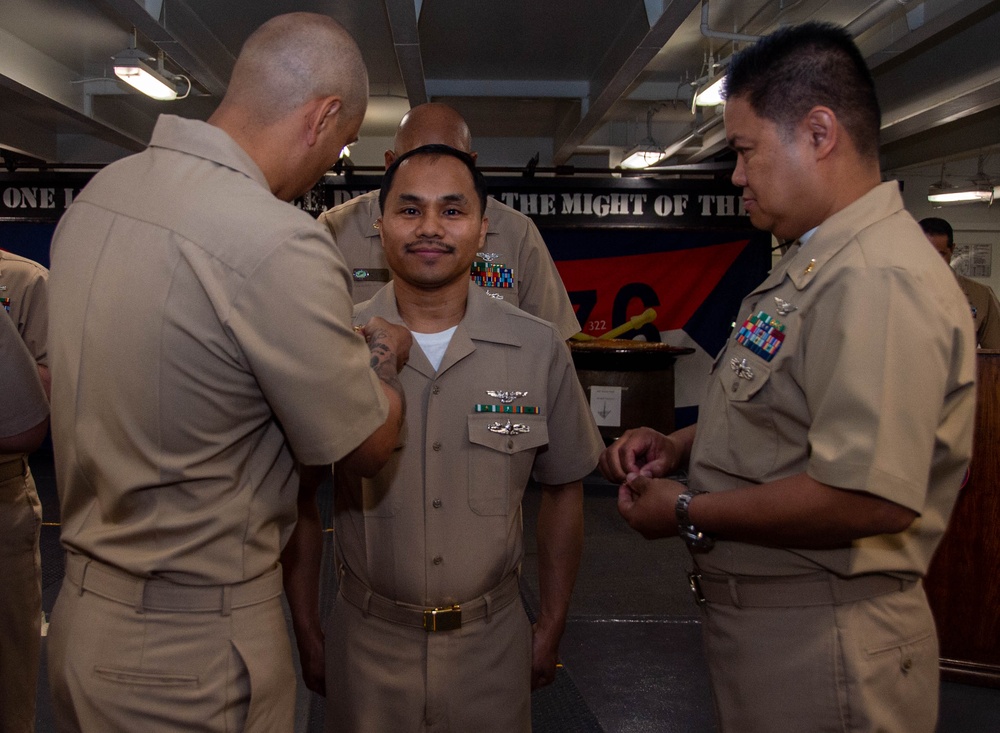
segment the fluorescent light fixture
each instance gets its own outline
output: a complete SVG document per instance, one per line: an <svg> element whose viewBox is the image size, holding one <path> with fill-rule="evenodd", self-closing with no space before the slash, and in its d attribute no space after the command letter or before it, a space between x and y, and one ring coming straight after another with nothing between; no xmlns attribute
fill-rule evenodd
<svg viewBox="0 0 1000 733"><path fill-rule="evenodd" d="M663 150L653 142L651 140L647 140L634 148L621 162L621 167L627 169L641 169L655 164L664 159L665 155Z"/></svg>
<svg viewBox="0 0 1000 733"><path fill-rule="evenodd" d="M150 59L142 52L134 48L130 48L114 56L114 71L117 77L144 94L155 99L167 101L176 99L178 96L176 79L165 73L162 69L155 69L146 63Z"/></svg>
<svg viewBox="0 0 1000 733"><path fill-rule="evenodd" d="M721 75L716 80L700 91L695 95L694 104L697 106L717 106L723 103L722 92L726 77L725 75Z"/></svg>
<svg viewBox="0 0 1000 733"><path fill-rule="evenodd" d="M929 202L939 204L956 204L978 202L992 203L998 195L1000 187L994 187L987 185L975 185L966 187L950 188L939 186L931 186L927 197Z"/></svg>

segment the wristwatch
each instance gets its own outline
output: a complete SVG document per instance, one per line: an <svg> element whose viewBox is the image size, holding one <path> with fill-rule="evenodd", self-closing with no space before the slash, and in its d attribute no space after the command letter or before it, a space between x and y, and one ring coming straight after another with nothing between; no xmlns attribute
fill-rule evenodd
<svg viewBox="0 0 1000 733"><path fill-rule="evenodd" d="M679 528L679 535L693 552L707 552L713 548L715 543L715 537L699 530L691 523L689 515L689 506L694 496L705 493L705 491L688 488L677 497L675 508L675 513Z"/></svg>

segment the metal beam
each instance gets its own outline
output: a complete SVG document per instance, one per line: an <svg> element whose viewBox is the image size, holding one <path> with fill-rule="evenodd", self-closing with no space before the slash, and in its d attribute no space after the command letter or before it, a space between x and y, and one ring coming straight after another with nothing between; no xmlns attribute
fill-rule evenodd
<svg viewBox="0 0 1000 733"><path fill-rule="evenodd" d="M143 129L132 127L127 120L110 120L92 112L84 86L74 72L5 30L0 30L0 86L5 87L4 95L16 95L30 104L40 104L53 109L55 114L61 114L93 130L94 135L125 148L141 148L148 138ZM49 146L43 145L32 152L24 151L35 157L54 163ZM27 138L20 136L23 143ZM6 137L0 139L1 145Z"/></svg>
<svg viewBox="0 0 1000 733"><path fill-rule="evenodd" d="M913 103L884 113L881 134L883 145L896 142L904 138L948 124L1000 105L1000 69L993 68L962 79L956 78L952 87L921 99Z"/></svg>
<svg viewBox="0 0 1000 733"><path fill-rule="evenodd" d="M398 65L411 108L429 100L422 60L417 22L418 9L413 0L383 0L388 18Z"/></svg>
<svg viewBox="0 0 1000 733"><path fill-rule="evenodd" d="M896 172L908 168L926 166L977 155L986 150L995 150L998 145L997 131L1000 127L1000 107L995 107L974 116L965 118L946 127L916 135L897 142L881 146L882 170Z"/></svg>
<svg viewBox="0 0 1000 733"><path fill-rule="evenodd" d="M995 13L1000 5L996 0L965 0L960 2L908 32L897 40L866 56L866 61L872 73L878 75L885 65L895 65L905 60L913 53L919 53L927 44L935 42L942 36L954 33L956 29L967 27L977 22L987 15ZM863 48L867 35L873 31L869 30L857 36L854 40Z"/></svg>
<svg viewBox="0 0 1000 733"><path fill-rule="evenodd" d="M553 160L556 165L564 165L573 154L577 146L586 142L598 127L616 102L623 98L651 61L698 5L699 0L673 0L663 3L663 12L637 42L624 36L619 37L605 56L600 68L591 83L591 94L585 101L583 117L575 121L567 117L560 126L555 139ZM648 5L638 6L636 11L642 15L641 22L647 22ZM629 18L624 27L631 28L635 18Z"/></svg>
<svg viewBox="0 0 1000 733"><path fill-rule="evenodd" d="M82 86L73 83L78 77L73 71L4 29L0 27L0 83L22 93L27 93L36 99L43 99L62 106L82 110L84 97Z"/></svg>
<svg viewBox="0 0 1000 733"><path fill-rule="evenodd" d="M18 153L50 162L58 161L58 149L56 135L53 131L43 129L37 125L26 125L22 119L15 115L8 114L4 109L0 108L0 146Z"/></svg>

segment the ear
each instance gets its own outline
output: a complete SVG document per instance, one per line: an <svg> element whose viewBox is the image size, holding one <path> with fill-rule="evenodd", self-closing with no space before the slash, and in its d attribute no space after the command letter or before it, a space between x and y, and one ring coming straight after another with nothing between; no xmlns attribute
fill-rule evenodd
<svg viewBox="0 0 1000 733"><path fill-rule="evenodd" d="M488 217L484 216L482 220L480 233L479 240L479 249L482 250L485 246L485 241L488 229L489 221Z"/></svg>
<svg viewBox="0 0 1000 733"><path fill-rule="evenodd" d="M804 119L804 123L812 149L817 160L827 158L835 149L839 141L840 125L835 113L829 108L824 106L816 106L809 111Z"/></svg>
<svg viewBox="0 0 1000 733"><path fill-rule="evenodd" d="M477 161L478 157L478 153L474 151L473 151L469 153L470 156L474 162Z"/></svg>
<svg viewBox="0 0 1000 733"><path fill-rule="evenodd" d="M313 146L321 133L336 124L336 118L342 107L342 99L336 95L314 99L307 107L306 122L307 126L306 135L308 145Z"/></svg>
<svg viewBox="0 0 1000 733"><path fill-rule="evenodd" d="M390 150L386 150L384 153L385 168L388 169L392 164L396 158L394 151Z"/></svg>

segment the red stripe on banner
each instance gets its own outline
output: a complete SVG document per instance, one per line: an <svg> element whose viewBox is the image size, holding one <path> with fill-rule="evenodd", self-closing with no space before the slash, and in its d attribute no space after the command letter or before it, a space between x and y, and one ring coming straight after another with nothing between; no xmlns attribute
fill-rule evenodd
<svg viewBox="0 0 1000 733"><path fill-rule="evenodd" d="M747 245L748 239L725 244L628 256L579 260L559 260L555 263L568 292L573 296L586 292L594 304L584 323L583 332L596 337L653 307L657 314L654 324L658 332L682 328L711 292ZM625 316L612 323L612 319L616 298L627 297L636 291L636 283L652 290L660 305L646 303L634 296L625 309Z"/></svg>

